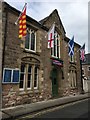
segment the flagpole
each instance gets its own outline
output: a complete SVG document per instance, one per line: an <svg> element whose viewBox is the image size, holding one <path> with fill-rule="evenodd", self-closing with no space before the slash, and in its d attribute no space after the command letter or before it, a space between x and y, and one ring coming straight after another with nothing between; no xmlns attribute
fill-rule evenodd
<svg viewBox="0 0 90 120"><path fill-rule="evenodd" d="M22 11L17 19L15 23L15 25L17 25L17 21L18 22L21 15L23 11L27 4L26 2L22 10Z"/></svg>
<svg viewBox="0 0 90 120"><path fill-rule="evenodd" d="M81 93L83 94L84 92L83 88L83 84L82 73L82 60L80 58L80 62L81 74L81 91L82 89Z"/></svg>

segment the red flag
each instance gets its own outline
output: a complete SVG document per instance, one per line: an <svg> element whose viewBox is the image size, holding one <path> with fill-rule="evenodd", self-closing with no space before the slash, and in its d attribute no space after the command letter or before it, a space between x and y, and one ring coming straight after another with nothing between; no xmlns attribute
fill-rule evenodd
<svg viewBox="0 0 90 120"><path fill-rule="evenodd" d="M26 5L19 19L19 38L25 37L26 35Z"/></svg>
<svg viewBox="0 0 90 120"><path fill-rule="evenodd" d="M80 48L80 52L81 58L80 58L83 62L85 59L85 42L84 45Z"/></svg>
<svg viewBox="0 0 90 120"><path fill-rule="evenodd" d="M48 33L48 48L53 48L54 46L54 34L55 24L53 24Z"/></svg>

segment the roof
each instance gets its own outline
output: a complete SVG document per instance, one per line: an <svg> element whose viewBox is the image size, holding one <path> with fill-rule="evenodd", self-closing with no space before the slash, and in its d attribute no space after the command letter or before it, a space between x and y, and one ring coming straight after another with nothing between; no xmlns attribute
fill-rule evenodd
<svg viewBox="0 0 90 120"><path fill-rule="evenodd" d="M86 54L85 55L85 61L81 63L84 65L86 65L90 64L90 53Z"/></svg>
<svg viewBox="0 0 90 120"><path fill-rule="evenodd" d="M39 21L43 26L44 24L52 15L52 14L56 13L59 18L60 24L61 24L64 31L64 33L66 33L64 28L62 22L58 13L58 10L56 9L53 11L52 12L50 15Z"/></svg>

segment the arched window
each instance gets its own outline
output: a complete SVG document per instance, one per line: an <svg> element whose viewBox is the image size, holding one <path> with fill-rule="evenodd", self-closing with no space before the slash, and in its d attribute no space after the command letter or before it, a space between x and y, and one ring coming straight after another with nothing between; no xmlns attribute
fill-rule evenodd
<svg viewBox="0 0 90 120"><path fill-rule="evenodd" d="M60 36L55 30L54 42L54 46L51 50L51 53L52 57L60 58Z"/></svg>
<svg viewBox="0 0 90 120"><path fill-rule="evenodd" d="M34 51L35 53L36 49L36 32L33 30L31 29L27 31L27 33L25 43L25 49L30 51Z"/></svg>

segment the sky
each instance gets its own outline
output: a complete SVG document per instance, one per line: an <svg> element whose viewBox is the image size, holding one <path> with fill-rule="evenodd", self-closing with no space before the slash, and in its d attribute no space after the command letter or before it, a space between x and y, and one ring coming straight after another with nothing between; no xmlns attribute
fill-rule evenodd
<svg viewBox="0 0 90 120"><path fill-rule="evenodd" d="M13 0L4 0L17 9L21 11L26 1L27 3L27 15L28 15L34 19L38 21L46 17L55 9L57 9L61 20L65 29L66 33L66 36L70 38L70 40L73 36L74 34L74 41L82 46L85 42L85 51L86 53L90 52L88 45L89 41L88 43L88 0L15 0L13 3Z"/></svg>

